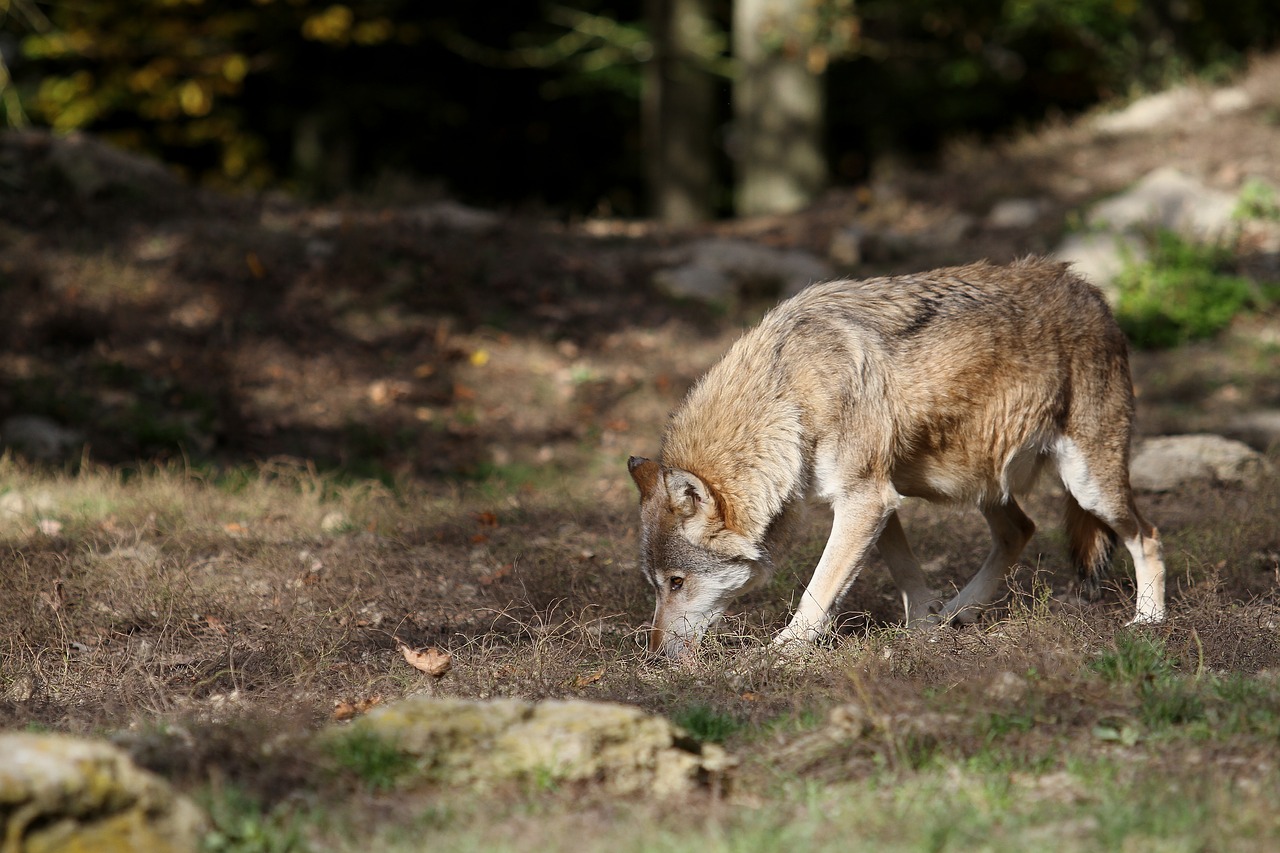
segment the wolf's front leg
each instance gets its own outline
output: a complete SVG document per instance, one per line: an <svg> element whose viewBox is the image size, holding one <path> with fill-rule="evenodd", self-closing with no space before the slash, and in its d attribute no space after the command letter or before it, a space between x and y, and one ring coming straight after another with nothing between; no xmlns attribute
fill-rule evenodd
<svg viewBox="0 0 1280 853"><path fill-rule="evenodd" d="M834 517L830 536L791 622L773 641L779 645L799 641L813 642L828 628L833 610L855 579L868 551L877 540L886 521L895 508L885 499L894 494L891 489L875 488L868 486L840 496L833 503Z"/></svg>
<svg viewBox="0 0 1280 853"><path fill-rule="evenodd" d="M942 605L942 596L929 586L923 571L906 538L897 511L893 511L889 515L880 534L877 547L889 570L892 578L902 595L905 613L905 625L909 628L918 628L926 625Z"/></svg>

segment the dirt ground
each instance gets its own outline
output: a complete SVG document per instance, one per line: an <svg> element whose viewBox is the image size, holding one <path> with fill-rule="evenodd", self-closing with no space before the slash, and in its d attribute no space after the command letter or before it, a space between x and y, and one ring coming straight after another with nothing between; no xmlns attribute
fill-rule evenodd
<svg viewBox="0 0 1280 853"><path fill-rule="evenodd" d="M895 632L899 600L882 565L869 565L847 599L839 636L808 670L744 685L724 678L722 661L781 626L824 540L820 517L770 587L740 602L702 670L678 671L643 661L635 638L652 605L636 567L635 504L625 458L654 452L667 413L738 332L761 315L777 294L751 294L717 307L670 300L649 285L662 248L715 232L826 253L834 231L855 220L924 232L959 212L975 217L965 239L848 270L860 276L1048 250L1081 206L1171 162L1233 192L1248 175L1280 182L1280 60L1268 59L1241 82L1256 98L1250 110L1117 140L1077 123L994 145L960 144L937 170L885 169L870 187L836 193L807 213L673 231L648 223L540 220L507 213L476 227L441 223L433 206L384 208L363 200L312 208L278 197L216 198L149 172L87 180L67 176L55 142L37 135L0 136L0 312L0 416L47 415L84 437L65 458L0 460L0 725L112 734L143 762L193 790L231 778L268 811L299 790L340 801L341 779L316 793L314 757L264 745L331 722L340 703L385 702L425 688L463 696L583 696L629 702L672 715L703 706L734 721L744 751L770 742L788 779L849 780L901 768L902 744L885 742L835 758L805 738L834 705L855 700L906 716L983 707L1003 673L1040 673L1031 721L1008 737L1019 755L1073 754L1135 713L1132 699L1098 687L1088 663L1113 645L1132 596L1123 559L1100 602L1075 596L1052 487L1045 484L1027 507L1041 526L1005 604L980 626L922 637ZM1140 499L1166 540L1173 618L1155 633L1177 671L1270 678L1280 669L1280 485L1205 486ZM1218 429L1239 412L1280 407L1280 313L1249 316L1213 342L1134 356L1141 435ZM975 512L911 504L904 513L909 535L936 583L962 585L985 553L985 528ZM1267 785L1280 758L1255 729L1197 752L1205 766L1224 767L1251 755ZM1004 197L1043 197L1052 212L1027 229L987 228L980 217ZM405 664L396 643L451 650L455 670L433 686ZM471 847L518 847L531 817L503 813L504 834L467 838ZM990 741L990 732L966 729L934 750L957 761ZM583 830L558 806L545 806L547 831L552 847ZM397 804L362 793L355 835ZM481 817L458 804L437 831L474 830ZM1268 275L1278 258L1243 248L1242 267ZM710 802L699 805L701 828L723 819ZM615 806L596 801L591 820L610 821ZM1151 748L1142 765L1159 774L1160 748ZM767 796L764 782L746 786L745 800ZM1263 706L1280 710L1273 678ZM664 821L647 811L621 821Z"/></svg>

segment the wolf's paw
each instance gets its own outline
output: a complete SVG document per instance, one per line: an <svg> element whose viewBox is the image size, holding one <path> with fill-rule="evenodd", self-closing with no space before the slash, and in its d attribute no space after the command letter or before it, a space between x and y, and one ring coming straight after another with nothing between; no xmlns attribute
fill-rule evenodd
<svg viewBox="0 0 1280 853"><path fill-rule="evenodd" d="M1145 614L1137 614L1130 620L1125 623L1125 627L1152 625L1162 624L1166 618L1163 611Z"/></svg>
<svg viewBox="0 0 1280 853"><path fill-rule="evenodd" d="M942 595L929 589L926 594L912 600L908 605L905 627L909 630L928 630L942 625L945 621L941 614L943 607Z"/></svg>

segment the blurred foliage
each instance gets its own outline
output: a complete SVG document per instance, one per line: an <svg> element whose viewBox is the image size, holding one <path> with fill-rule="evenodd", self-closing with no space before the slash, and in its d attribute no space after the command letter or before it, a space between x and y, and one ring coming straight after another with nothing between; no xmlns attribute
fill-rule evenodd
<svg viewBox="0 0 1280 853"><path fill-rule="evenodd" d="M133 148L152 152L204 180L255 187L282 185L317 194L390 185L409 175L478 202L513 203L532 199L580 211L600 205L627 214L643 208L639 104L645 62L653 56L640 0L495 0L481 4L422 3L411 0L110 0L73 4L23 0L0 0L0 116L11 126L29 120L62 131L86 129ZM1219 73L1239 62L1245 51L1274 44L1280 34L1280 5L1271 0L812 0L795 31L765 30L760 38L774 50L803 53L814 72L828 71L829 152L837 178L859 180L873 155L889 150L927 154L951 133L988 134L1193 72ZM727 91L732 66L727 55L731 0L717 0L704 58Z"/></svg>
<svg viewBox="0 0 1280 853"><path fill-rule="evenodd" d="M1139 262L1130 257L1116 281L1118 296L1116 307L1117 319L1131 341L1139 348L1168 348L1194 340L1209 338L1226 328L1237 315L1252 309L1266 309L1280 294L1276 286L1257 284L1235 273L1233 252L1228 247L1190 243L1169 230L1152 234L1150 258Z"/></svg>

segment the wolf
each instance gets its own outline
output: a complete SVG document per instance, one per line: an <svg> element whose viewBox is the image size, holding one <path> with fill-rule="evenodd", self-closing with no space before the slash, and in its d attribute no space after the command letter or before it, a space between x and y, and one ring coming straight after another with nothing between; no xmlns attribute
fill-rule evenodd
<svg viewBox="0 0 1280 853"><path fill-rule="evenodd" d="M873 545L877 548L901 593L908 626L971 621L1000 594L1007 571L1015 565L1036 527L1016 502L1046 465L1055 467L1065 487L1065 523L1071 555L1085 587L1095 590L1119 537L1133 558L1136 580L1135 623L1161 622L1165 614L1165 573L1158 531L1138 513L1128 478L1135 401L1125 339L1100 292L1057 261L1031 257L1002 267L983 262L918 274L814 284L773 309L693 386L665 429L658 459L631 456L627 466L640 495L640 565L656 594L656 610L646 635L649 652L679 659L691 652L735 596L768 581L776 552L802 505L814 499L830 504L833 519L829 538L792 618L775 643L811 642L822 636ZM976 505L989 525L993 547L975 576L948 602L930 586L906 539L897 511L904 497Z"/></svg>

